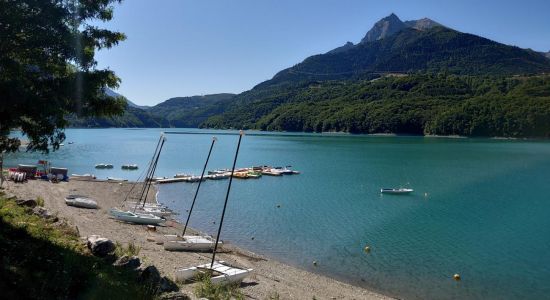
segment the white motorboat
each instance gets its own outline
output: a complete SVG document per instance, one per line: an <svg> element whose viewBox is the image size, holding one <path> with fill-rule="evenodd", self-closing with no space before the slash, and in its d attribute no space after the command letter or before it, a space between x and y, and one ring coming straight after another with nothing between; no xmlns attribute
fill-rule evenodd
<svg viewBox="0 0 550 300"><path fill-rule="evenodd" d="M209 236L188 236L168 235L164 235L164 249L170 251L210 251L214 249L215 243L215 239ZM222 245L222 241L218 242L218 246Z"/></svg>
<svg viewBox="0 0 550 300"><path fill-rule="evenodd" d="M116 219L122 221L139 224L156 225L165 222L165 220L157 216L151 214L141 213L136 213L129 211L123 211L116 208L112 208L109 213Z"/></svg>
<svg viewBox="0 0 550 300"><path fill-rule="evenodd" d="M68 195L65 199L65 203L70 206L80 207L81 208L85 208L96 209L97 207L97 202L94 200L86 196L78 195Z"/></svg>
<svg viewBox="0 0 550 300"><path fill-rule="evenodd" d="M383 188L379 191L382 193L391 194L408 194L414 191L413 189L407 188Z"/></svg>
<svg viewBox="0 0 550 300"><path fill-rule="evenodd" d="M83 175L77 174L71 174L71 175L70 179L75 180L94 180L96 177L92 174L81 174Z"/></svg>
<svg viewBox="0 0 550 300"><path fill-rule="evenodd" d="M263 169L261 172L262 175L275 176L281 176L284 174L281 171L274 168L270 168L272 169Z"/></svg>
<svg viewBox="0 0 550 300"><path fill-rule="evenodd" d="M216 284L239 283L251 273L254 269L243 269L231 266L227 264L223 261L215 261L212 267L210 263L188 268L180 269L176 271L176 281L183 282L191 280L201 273L207 273L211 272L211 283Z"/></svg>

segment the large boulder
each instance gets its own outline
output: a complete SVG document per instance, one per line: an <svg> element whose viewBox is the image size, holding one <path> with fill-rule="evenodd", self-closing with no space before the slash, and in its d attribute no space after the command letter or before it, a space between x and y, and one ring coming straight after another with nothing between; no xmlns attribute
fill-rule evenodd
<svg viewBox="0 0 550 300"><path fill-rule="evenodd" d="M160 279L159 288L159 292L163 293L166 292L174 292L179 290L178 286L171 280L165 276Z"/></svg>
<svg viewBox="0 0 550 300"><path fill-rule="evenodd" d="M148 284L149 286L156 287L158 286L161 280L161 276L159 271L158 270L155 266L151 265L141 270L138 278L138 282L141 283Z"/></svg>
<svg viewBox="0 0 550 300"><path fill-rule="evenodd" d="M138 268L141 264L139 257L135 256L131 256L125 255L116 260L113 264L113 266L126 268L129 269L133 270Z"/></svg>
<svg viewBox="0 0 550 300"><path fill-rule="evenodd" d="M87 245L88 247L94 255L102 257L105 256L115 250L116 246L112 241L106 238L103 238L97 235L93 235L89 237L88 236Z"/></svg>

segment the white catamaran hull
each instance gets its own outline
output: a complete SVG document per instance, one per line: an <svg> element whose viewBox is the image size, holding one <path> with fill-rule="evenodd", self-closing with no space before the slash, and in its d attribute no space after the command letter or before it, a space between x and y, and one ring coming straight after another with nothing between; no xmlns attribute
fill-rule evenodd
<svg viewBox="0 0 550 300"><path fill-rule="evenodd" d="M175 235L164 235L164 249L170 251L210 251L214 249L215 245L215 240L208 236L185 236L183 237ZM221 240L218 244L218 247L222 245Z"/></svg>
<svg viewBox="0 0 550 300"><path fill-rule="evenodd" d="M122 221L139 224L150 225L156 225L165 222L165 219L150 214L134 213L130 211L122 211L118 209L111 209L110 214L116 219Z"/></svg>
<svg viewBox="0 0 550 300"><path fill-rule="evenodd" d="M182 282L190 280L196 277L199 273L211 270L215 273L213 277L211 277L211 281L213 284L217 284L236 283L240 282L250 274L254 269L242 269L226 265L224 261L215 261L212 268L210 268L210 263L184 269L180 269L176 271L176 280Z"/></svg>

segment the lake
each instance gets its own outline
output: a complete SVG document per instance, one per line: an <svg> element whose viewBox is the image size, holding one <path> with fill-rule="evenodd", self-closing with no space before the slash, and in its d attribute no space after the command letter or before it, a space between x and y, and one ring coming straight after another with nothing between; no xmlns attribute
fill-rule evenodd
<svg viewBox="0 0 550 300"><path fill-rule="evenodd" d="M322 134L300 134L252 133L243 137L237 166L268 165L280 166L291 165L302 174L244 180L234 179L221 238L250 250L305 269L393 296L409 299L486 299L549 298L550 291L550 142L542 141ZM49 159L55 166L68 167L70 173L93 173L101 179L109 176L136 179L146 169L162 129L68 129L64 148L47 156L24 152L6 157L6 164L35 163L39 159ZM178 172L200 174L213 134L218 137L208 169L231 167L238 135L226 135L227 131L209 131L193 129L165 129L195 134L169 134L160 159L156 176L172 176ZM217 229L228 180L203 182L190 223L192 227L213 234ZM197 183L177 183L160 186L159 200L180 212L179 219L185 220ZM380 195L380 187L409 187L416 190L410 195ZM120 164L138 163L139 171L122 171ZM94 170L96 163L112 163L116 168L109 170ZM461 274L462 281L453 281L452 275ZM370 254L364 251L365 245L371 248Z"/></svg>

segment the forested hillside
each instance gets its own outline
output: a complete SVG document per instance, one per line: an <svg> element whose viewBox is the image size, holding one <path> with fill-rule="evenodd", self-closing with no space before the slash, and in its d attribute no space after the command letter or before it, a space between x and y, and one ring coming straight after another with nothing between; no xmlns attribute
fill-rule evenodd
<svg viewBox="0 0 550 300"><path fill-rule="evenodd" d="M308 131L320 132L327 131L341 131L355 133L389 133L479 136L532 137L550 137L550 76L510 77L476 76L421 73L404 76L389 76L376 80L319 82L298 85L288 89L256 90L249 91L245 94L250 103L233 107L221 115L212 117L202 125L204 127L223 128L251 128L263 130Z"/></svg>

